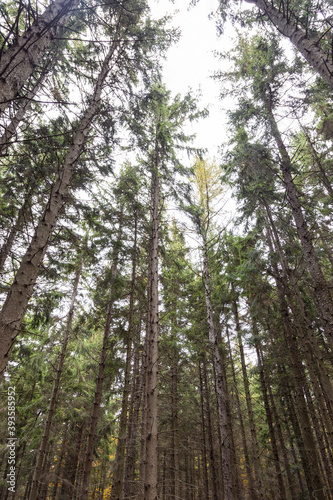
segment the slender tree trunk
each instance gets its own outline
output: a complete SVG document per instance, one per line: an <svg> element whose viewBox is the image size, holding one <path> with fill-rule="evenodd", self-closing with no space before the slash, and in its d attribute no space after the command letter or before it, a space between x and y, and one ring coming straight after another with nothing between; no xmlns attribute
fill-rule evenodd
<svg viewBox="0 0 333 500"><path fill-rule="evenodd" d="M7 156L8 148L15 142L13 138L17 133L18 127L31 105L33 99L40 88L46 75L46 69L44 74L40 77L32 89L26 95L23 101L20 105L14 116L6 127L5 130L0 139L0 156Z"/></svg>
<svg viewBox="0 0 333 500"><path fill-rule="evenodd" d="M210 394L208 382L207 371L206 359L203 357L203 367L202 371L203 377L203 384L205 404L205 410L207 426L208 438L209 463L210 481L210 485L212 493L212 500L219 500L219 496L220 492L218 486L218 473L216 463L216 458L214 450L214 440L213 431L212 414L210 402Z"/></svg>
<svg viewBox="0 0 333 500"><path fill-rule="evenodd" d="M98 373L96 382L93 407L91 416L88 440L84 463L82 484L80 500L87 500L89 495L89 488L91 477L95 440L97 432L97 427L99 416L99 412L102 399L105 367L107 358L107 354L109 346L109 337L113 311L113 307L115 299L114 284L117 274L118 266L119 250L118 246L121 238L123 218L123 213L121 212L119 223L119 228L117 242L115 245L111 273L111 282L105 322L103 338L98 369Z"/></svg>
<svg viewBox="0 0 333 500"><path fill-rule="evenodd" d="M140 355L139 351L141 324L141 316L140 316L137 327L136 350L134 358L134 362L132 382L132 389L129 415L128 430L126 455L123 490L123 498L126 499L134 495L134 485L135 467L137 452L137 438L139 427L139 416L143 390L144 386L145 366L145 361L142 362L141 371L139 367L139 361Z"/></svg>
<svg viewBox="0 0 333 500"><path fill-rule="evenodd" d="M285 490L279 456L275 433L273 423L273 418L269 402L267 391L267 381L265 375L263 363L263 359L261 351L257 343L256 348L258 359L258 363L260 371L260 379L265 409L269 432L270 440L270 444L272 448L273 461L275 469L278 484L279 494L278 498L281 500L287 499L287 495Z"/></svg>
<svg viewBox="0 0 333 500"><path fill-rule="evenodd" d="M104 82L109 70L110 62L118 42L113 42L105 59L95 85L95 89L90 104L85 112L73 139L73 144L70 146L58 178L51 191L48 203L42 218L38 224L31 242L23 258L0 314L0 329L1 333L0 352L0 376L6 367L13 344L17 335L38 275L46 249L61 210L64 205L76 164L83 150L90 128L91 123L97 111Z"/></svg>
<svg viewBox="0 0 333 500"><path fill-rule="evenodd" d="M207 455L206 450L207 452L206 435L205 415L204 394L203 384L202 377L202 372L200 360L199 361L199 370L200 392L200 397L201 419L201 424L202 446L202 464L203 470L204 492L204 500L209 500L209 485L208 481L207 460Z"/></svg>
<svg viewBox="0 0 333 500"><path fill-rule="evenodd" d="M18 37L2 56L0 60L0 115L7 108L12 100L17 96L24 84L33 73L36 66L46 51L54 41L59 32L67 22L72 12L76 9L79 4L80 0L54 0L42 15L38 16L31 26L23 35Z"/></svg>
<svg viewBox="0 0 333 500"><path fill-rule="evenodd" d="M82 264L82 258L77 270L72 293L71 302L67 318L65 331L63 336L61 354L58 363L56 375L54 382L45 423L43 435L37 457L37 461L34 473L30 497L31 500L35 499L38 489L38 485L45 456L47 444L48 444L51 427L56 407L56 402L60 384L60 382L70 334L72 327L75 303L78 290L79 281L81 276L83 262Z"/></svg>
<svg viewBox="0 0 333 500"><path fill-rule="evenodd" d="M26 219L26 214L28 209L31 204L31 199L34 188L32 185L25 198L25 200L18 212L15 223L12 226L7 237L2 246L0 250L0 273L3 271L5 263L8 257L11 252L17 233L22 230L22 228Z"/></svg>
<svg viewBox="0 0 333 500"><path fill-rule="evenodd" d="M222 469L223 481L224 500L234 500L233 481L233 453L231 447L230 424L228 421L227 400L228 396L225 392L225 383L223 377L223 373L218 345L218 340L214 323L211 297L210 278L208 263L208 252L206 238L202 232L204 245L203 266L203 275L205 291L207 318L209 333L209 340L211 347L213 359L213 364L216 375L216 386L218 413L218 417L221 440Z"/></svg>
<svg viewBox="0 0 333 500"><path fill-rule="evenodd" d="M297 231L302 247L306 263L313 282L315 293L318 298L319 307L327 338L332 348L333 346L333 302L328 284L325 279L319 264L312 241L308 226L303 214L299 200L296 187L293 181L291 160L283 142L274 117L271 104L264 95L263 99L265 103L267 115L270 123L271 133L275 140L279 150L280 156L280 167L282 172L288 198L292 211Z"/></svg>
<svg viewBox="0 0 333 500"><path fill-rule="evenodd" d="M258 493L258 497L262 500L264 499L263 493L263 489L262 468L260 462L260 453L253 411L250 389L245 358L240 324L237 304L236 300L232 300L232 309L234 317L236 329L238 344L240 355L243 381L246 399L247 409L250 427L253 460L256 479L256 490ZM232 292L235 294L234 286L232 284Z"/></svg>
<svg viewBox="0 0 333 500"><path fill-rule="evenodd" d="M231 347L230 338L227 325L227 334L228 344L230 356L230 362L232 373L234 385L236 403L241 432L246 474L249 486L249 500L257 500L258 498L256 491L254 478L252 473L252 469L250 461L247 443L241 405L240 401L235 369L234 364L233 357L231 351Z"/></svg>
<svg viewBox="0 0 333 500"><path fill-rule="evenodd" d="M157 439L158 435L158 328L158 252L159 230L159 186L158 167L159 163L157 147L155 147L154 169L152 175L152 212L151 217L152 231L151 240L150 263L149 290L150 288L148 314L148 325L147 336L148 340L147 349L147 379L146 394L147 400L146 433L146 437L144 493L144 500L157 500L158 464Z"/></svg>
<svg viewBox="0 0 333 500"><path fill-rule="evenodd" d="M126 343L126 355L125 378L119 427L115 462L113 472L113 478L111 494L111 500L121 500L124 480L125 453L127 422L128 406L128 402L130 387L131 363L134 320L134 302L135 294L136 272L137 235L137 214L134 213L135 220L133 253L132 264L132 273L129 312L129 322Z"/></svg>
<svg viewBox="0 0 333 500"><path fill-rule="evenodd" d="M296 21L292 18L284 10L279 10L268 0L246 0L247 2L256 4L260 10L264 12L280 33L287 37L300 52L307 61L330 86L333 90L333 63L328 54L327 54L319 47L316 39L311 39L309 35L302 29L298 25Z"/></svg>

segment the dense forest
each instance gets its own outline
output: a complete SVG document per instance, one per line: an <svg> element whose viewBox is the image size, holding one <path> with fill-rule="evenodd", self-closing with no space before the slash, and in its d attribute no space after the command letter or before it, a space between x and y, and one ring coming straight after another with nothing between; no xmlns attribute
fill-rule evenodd
<svg viewBox="0 0 333 500"><path fill-rule="evenodd" d="M169 48L179 41L180 30L171 27L169 16L156 20L151 16L148 0L0 0L0 290L0 394L0 498L35 500L333 500L333 298L332 294L333 112L333 8L329 0L220 0L212 25L223 38L227 25L235 40L228 53L215 52L220 68L213 76L220 88L221 110L226 99L231 104L218 158L200 147L192 131L207 115L195 91L174 95L163 82L163 62ZM235 208L231 217L227 197Z"/></svg>

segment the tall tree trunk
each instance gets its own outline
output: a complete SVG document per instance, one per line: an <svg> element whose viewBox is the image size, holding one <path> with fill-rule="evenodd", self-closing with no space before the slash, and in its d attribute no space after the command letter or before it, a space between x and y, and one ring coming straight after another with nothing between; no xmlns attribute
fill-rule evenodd
<svg viewBox="0 0 333 500"><path fill-rule="evenodd" d="M135 211L134 215L135 221L132 266L132 272L130 298L129 311L129 322L126 343L126 351L125 380L123 392L122 404L119 425L118 437L115 461L113 471L113 477L111 495L111 500L121 500L124 480L125 454L128 406L128 402L130 387L132 348L134 321L134 302L135 294L136 272L137 237L137 214Z"/></svg>
<svg viewBox="0 0 333 500"><path fill-rule="evenodd" d="M203 361L203 366L202 370L204 395L205 405L204 404L206 417L208 437L209 464L210 481L210 485L212 494L212 500L219 500L219 496L220 492L218 486L218 472L216 464L216 459L214 447L214 439L213 430L212 413L210 401L210 394L208 382L206 360L204 356Z"/></svg>
<svg viewBox="0 0 333 500"><path fill-rule="evenodd" d="M113 256L113 260L111 270L111 279L108 304L107 305L107 310L100 356L94 396L94 400L90 423L88 440L83 469L83 475L80 500L87 500L89 495L89 488L90 484L95 443L100 407L102 399L104 378L105 368L109 346L109 337L113 311L113 307L115 299L115 294L114 285L116 278L118 269L119 247L122 232L123 216L123 211L121 211L119 222L119 227L117 241L114 247Z"/></svg>
<svg viewBox="0 0 333 500"><path fill-rule="evenodd" d="M279 272L275 263L274 268L276 277L275 279L279 303L279 307L283 325L283 331L290 358L293 377L292 379L294 387L295 406L298 418L293 420L293 425L301 453L301 457L305 474L305 478L311 495L315 492L320 496L317 497L322 499L322 486L320 478L319 465L316 452L316 447L306 405L304 398L304 390L306 390L307 383L301 358L299 352L296 336L294 335L292 322L290 317L288 307L284 295L281 283L284 280L279 280ZM273 251L270 235L268 230L267 237L270 251ZM298 424L300 425L301 436L299 435Z"/></svg>
<svg viewBox="0 0 333 500"><path fill-rule="evenodd" d="M249 500L257 500L258 498L256 490L254 478L252 472L252 467L250 461L247 443L243 418L242 410L240 401L235 369L231 348L230 338L228 329L227 325L226 331L230 356L230 363L231 367L234 386L236 403L241 432L246 474L249 486Z"/></svg>
<svg viewBox="0 0 333 500"><path fill-rule="evenodd" d="M245 393L247 409L250 427L253 461L256 480L256 490L260 499L263 500L263 489L262 468L260 462L260 453L254 417L248 377L243 345L241 329L238 311L237 301L234 299L232 302L232 309L234 317L237 336L238 345L241 361L242 374ZM232 289L233 295L235 295L235 290L233 284Z"/></svg>
<svg viewBox="0 0 333 500"><path fill-rule="evenodd" d="M30 497L31 500L35 500L38 489L38 485L44 461L47 445L49 441L49 437L54 414L56 407L56 402L65 358L70 334L72 327L75 303L78 290L79 281L81 276L83 261L82 263L82 258L77 269L72 294L71 301L62 342L62 346L57 368L56 376L54 382L46 418L42 439L37 457L37 461L34 473Z"/></svg>
<svg viewBox="0 0 333 500"><path fill-rule="evenodd" d="M203 471L204 493L204 500L209 500L209 487L207 465L207 453L206 434L205 415L204 392L202 375L201 363L199 359L199 371L200 393L200 398L201 420L201 427L202 449L202 463Z"/></svg>
<svg viewBox="0 0 333 500"><path fill-rule="evenodd" d="M309 34L299 27L296 21L288 15L288 9L283 9L279 10L268 0L246 0L247 2L256 4L260 10L262 10L276 27L280 33L287 37L300 52L307 61L330 86L333 90L333 63L328 54L325 53L318 45L318 40L310 38Z"/></svg>
<svg viewBox="0 0 333 500"><path fill-rule="evenodd" d="M59 32L67 22L72 12L76 9L79 4L80 0L54 0L42 15L38 16L32 25L24 34L18 37L2 56L0 60L0 116L9 105L11 101L17 96L24 84L33 73L36 66L46 51L54 41Z"/></svg>
<svg viewBox="0 0 333 500"><path fill-rule="evenodd" d="M226 394L220 355L218 345L218 340L213 317L213 311L211 298L210 277L208 263L208 252L206 239L204 234L202 234L204 243L203 254L203 275L205 291L207 318L209 333L209 340L212 352L213 364L216 375L216 386L218 413L218 417L221 440L222 471L223 477L223 482L224 500L234 500L233 475L233 451L231 448L230 423L228 417L227 404L228 394Z"/></svg>
<svg viewBox="0 0 333 500"><path fill-rule="evenodd" d="M333 301L331 296L329 287L321 270L313 244L308 226L303 214L299 200L297 190L292 177L292 163L277 126L272 110L272 104L264 95L263 97L267 114L270 124L271 132L276 142L280 155L280 166L286 188L287 195L291 208L297 231L302 247L306 263L313 282L315 292L318 299L320 316L322 317L327 338L333 349Z"/></svg>
<svg viewBox="0 0 333 500"><path fill-rule="evenodd" d="M9 124L5 128L5 130L2 135L0 139L0 156L7 156L8 148L16 141L12 140L15 134L17 134L18 127L31 105L32 101L42 84L45 78L46 74L46 68L43 74L38 80L31 90L27 93L23 101L20 105L15 114L11 119Z"/></svg>
<svg viewBox="0 0 333 500"><path fill-rule="evenodd" d="M157 147L155 147L154 168L152 174L152 202L151 223L152 227L150 257L149 296L147 339L148 337L147 350L147 377L146 396L147 400L146 407L147 411L146 414L145 467L144 490L144 500L157 500L158 464L157 437L158 439L158 328L158 253L159 231L159 184L158 169L159 161Z"/></svg>
<svg viewBox="0 0 333 500"><path fill-rule="evenodd" d="M260 379L265 409L269 432L270 440L270 444L272 448L272 453L273 461L275 469L279 492L278 499L283 500L287 498L287 497L283 480L279 454L277 444L276 437L273 424L273 418L269 402L267 391L268 391L268 386L265 374L263 363L263 359L262 355L261 350L257 343L256 348L258 359L258 363L260 371Z"/></svg>
<svg viewBox="0 0 333 500"><path fill-rule="evenodd" d="M139 364L140 358L140 354L139 350L140 346L141 316L140 315L137 327L136 346L136 350L134 358L131 398L129 414L128 429L126 455L123 490L123 498L127 500L130 497L134 496L134 484L135 468L137 452L137 438L139 427L139 416L143 390L144 386L145 368L145 362L143 361L140 369Z"/></svg>
<svg viewBox="0 0 333 500"><path fill-rule="evenodd" d="M49 199L42 218L38 224L30 244L23 258L0 314L0 329L1 333L0 352L0 376L5 370L11 350L16 338L39 272L47 246L57 221L60 212L64 205L76 164L83 150L90 129L91 123L97 111L104 82L109 71L110 62L118 42L112 43L108 53L104 61L99 75L96 82L94 92L89 105L82 119L73 139L73 143L69 148L58 178L52 188Z"/></svg>

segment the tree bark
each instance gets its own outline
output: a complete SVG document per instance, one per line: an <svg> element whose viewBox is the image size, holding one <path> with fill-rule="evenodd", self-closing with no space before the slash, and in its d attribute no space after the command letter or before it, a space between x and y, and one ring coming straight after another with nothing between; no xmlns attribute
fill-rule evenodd
<svg viewBox="0 0 333 500"><path fill-rule="evenodd" d="M38 17L28 30L22 35L18 37L2 56L0 62L0 116L10 104L13 99L17 96L24 84L32 74L36 66L45 52L54 41L58 33L66 23L73 10L75 10L79 4L80 0L54 0L44 13Z"/></svg>
<svg viewBox="0 0 333 500"><path fill-rule="evenodd" d="M0 349L0 376L4 372L9 358L10 352L20 328L22 320L27 308L29 300L34 288L42 261L60 212L64 205L76 164L82 152L89 133L91 123L98 110L99 103L104 82L109 71L110 62L118 42L114 41L111 46L102 66L101 71L97 79L93 95L90 104L86 110L73 139L73 144L70 146L57 180L52 188L49 199L42 218L38 224L31 242L23 258L0 314L0 330L1 334Z"/></svg>
<svg viewBox="0 0 333 500"><path fill-rule="evenodd" d="M250 3L255 3L260 10L264 12L280 33L287 37L300 52L307 61L330 86L333 90L333 63L328 54L324 53L318 45L317 40L311 38L303 29L298 26L297 22L286 15L283 10L278 10L269 0L245 0Z"/></svg>

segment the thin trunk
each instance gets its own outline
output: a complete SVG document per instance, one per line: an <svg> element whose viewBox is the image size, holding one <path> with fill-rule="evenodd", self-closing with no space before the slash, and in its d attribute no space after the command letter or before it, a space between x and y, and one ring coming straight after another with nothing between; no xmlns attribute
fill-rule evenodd
<svg viewBox="0 0 333 500"><path fill-rule="evenodd" d="M38 16L34 22L23 35L19 36L1 57L0 62L0 115L9 106L11 101L16 97L25 83L33 73L36 66L50 46L55 43L56 37L59 32L67 22L72 12L76 9L79 4L79 0L54 0L42 15Z"/></svg>
<svg viewBox="0 0 333 500"><path fill-rule="evenodd" d="M233 358L231 351L231 346L229 333L227 325L226 331L230 356L230 362L235 391L235 395L237 410L240 425L245 464L246 474L249 486L249 496L250 500L257 500L258 498L256 491L254 479L251 466L246 438L245 429L243 418L242 410L240 401L237 381Z"/></svg>
<svg viewBox="0 0 333 500"><path fill-rule="evenodd" d="M297 340L294 334L293 325L289 313L287 304L284 295L281 282L279 279L279 274L276 264L274 268L276 276L275 280L279 302L279 307L282 320L285 339L290 358L293 378L295 405L298 418L294 418L294 427L295 433L298 437L298 443L300 450L306 480L310 494L322 490L322 486L320 480L319 465L315 449L316 448L308 412L304 398L304 391L307 387L307 383L301 358L299 352ZM271 251L273 250L269 231L267 233L267 240ZM297 429L299 422L301 433L301 437ZM296 420L297 426L295 427Z"/></svg>
<svg viewBox="0 0 333 500"><path fill-rule="evenodd" d="M219 500L218 475L216 463L216 459L214 451L214 440L213 431L212 414L210 402L210 394L208 382L207 371L206 359L203 357L203 368L202 372L203 376L203 382L205 405L205 410L207 426L208 437L209 465L210 479L210 483L212 494L212 500Z"/></svg>
<svg viewBox="0 0 333 500"><path fill-rule="evenodd" d="M65 463L63 480L60 493L60 500L70 500L73 498L75 481L79 458L81 446L84 427L83 421L80 425L76 424L74 426L74 435L75 447L73 450L74 442L67 443L68 448L67 455Z"/></svg>
<svg viewBox="0 0 333 500"><path fill-rule="evenodd" d="M263 397L266 416L269 432L270 440L270 444L272 448L272 456L275 469L279 492L278 499L283 500L287 498L287 497L283 480L281 467L277 444L276 437L273 424L273 418L271 408L269 404L268 393L268 386L266 378L264 369L262 353L260 348L257 343L256 348L260 373L260 380Z"/></svg>
<svg viewBox="0 0 333 500"><path fill-rule="evenodd" d="M264 499L263 487L262 470L260 459L260 452L255 423L248 377L243 344L237 304L236 300L232 300L232 309L234 317L236 329L238 345L241 361L242 374L245 393L251 436L252 452L256 482L256 490L258 493L258 497L262 500ZM232 292L235 294L234 286L232 284Z"/></svg>
<svg viewBox="0 0 333 500"><path fill-rule="evenodd" d="M280 167L282 172L287 194L288 200L290 204L297 231L302 247L306 263L313 282L315 294L318 298L319 308L319 314L322 318L328 342L333 348L333 301L331 296L329 287L321 270L311 237L307 223L303 215L302 209L300 204L296 187L293 181L291 160L283 142L272 111L272 105L266 97L262 97L265 103L267 115L270 123L271 133L275 140L279 150L280 156Z"/></svg>
<svg viewBox="0 0 333 500"><path fill-rule="evenodd" d="M204 246L203 264L204 268L203 274L205 291L207 318L209 333L209 340L212 352L213 364L216 375L216 386L218 413L218 417L221 440L222 471L223 477L223 482L224 500L234 500L233 475L233 455L231 447L230 424L228 417L227 404L228 395L225 391L225 384L218 345L218 340L213 318L213 311L211 298L210 277L208 263L208 252L206 239L203 234Z"/></svg>
<svg viewBox="0 0 333 500"><path fill-rule="evenodd" d="M333 90L333 63L328 54L325 53L318 45L318 40L310 38L310 36L304 30L300 28L295 20L287 16L284 10L279 10L268 0L245 0L251 3L255 3L261 11L262 10L276 27L280 33L287 37L300 52L307 61L330 86Z"/></svg>
<svg viewBox="0 0 333 500"><path fill-rule="evenodd" d="M206 436L205 413L204 397L204 393L202 377L202 372L200 360L199 361L199 371L200 393L200 397L201 419L201 426L202 448L202 464L203 470L204 492L204 500L209 500L209 489L207 465L207 456L206 449L207 451Z"/></svg>
<svg viewBox="0 0 333 500"><path fill-rule="evenodd" d="M96 82L95 89L90 104L85 112L73 139L73 144L70 146L58 178L51 191L48 203L42 218L38 224L31 242L23 258L0 314L0 329L2 333L0 347L0 376L6 367L12 347L21 325L22 320L28 305L29 300L34 288L42 261L60 212L64 205L73 175L76 163L83 151L93 118L97 112L104 82L109 71L110 62L118 42L113 42L103 63L101 71Z"/></svg>
<svg viewBox="0 0 333 500"><path fill-rule="evenodd" d="M37 461L34 473L30 497L31 500L35 499L38 488L39 481L46 451L46 448L49 441L50 432L54 414L56 409L56 402L59 389L60 383L69 337L71 332L76 298L78 290L79 281L81 276L83 261L81 260L77 270L74 283L69 311L67 317L66 326L63 337L60 357L58 363L56 375L54 382L46 418L43 435L37 457Z"/></svg>
<svg viewBox="0 0 333 500"><path fill-rule="evenodd" d="M312 156L314 160L316 166L318 167L320 174L321 179L328 193L331 197L333 200L333 188L329 178L324 168L323 167L322 163L313 143L307 130L301 123L299 119L298 122L299 123L304 134Z"/></svg>
<svg viewBox="0 0 333 500"><path fill-rule="evenodd" d="M134 233L133 255L132 262L132 273L129 312L129 322L126 343L126 355L125 378L120 419L119 425L117 447L114 467L113 472L113 477L111 495L111 500L121 500L124 480L125 454L127 424L128 402L130 387L131 363L134 320L134 302L135 294L136 272L137 237L137 214L134 213L135 222Z"/></svg>
<svg viewBox="0 0 333 500"><path fill-rule="evenodd" d="M46 69L43 74L38 80L34 86L33 89L28 92L10 122L5 128L5 130L0 139L0 156L6 156L8 153L8 148L16 141L12 138L17 134L18 127L31 105L33 99L40 88L45 78L46 74Z"/></svg>
<svg viewBox="0 0 333 500"><path fill-rule="evenodd" d="M158 329L158 253L159 231L159 183L158 170L159 160L156 146L155 150L154 169L152 177L152 212L151 217L152 231L151 240L150 263L149 290L150 288L148 314L148 325L147 336L148 340L147 349L147 379L146 394L147 400L146 431L145 469L144 488L144 500L157 500L158 466L157 437L158 439Z"/></svg>
<svg viewBox="0 0 333 500"><path fill-rule="evenodd" d="M3 271L6 260L11 252L12 247L18 232L21 231L26 219L26 214L31 204L31 198L34 188L34 184L29 190L25 198L25 200L18 212L15 223L12 226L7 237L2 246L0 250L0 273Z"/></svg>
<svg viewBox="0 0 333 500"><path fill-rule="evenodd" d="M102 399L104 378L105 368L109 346L109 337L113 312L113 307L115 299L114 284L117 274L118 268L119 246L122 230L123 212L121 211L117 241L115 245L111 272L111 281L103 337L98 368L98 372L95 389L93 407L91 416L88 440L83 470L83 476L80 500L87 500L89 495L89 487L90 483L95 443L100 407Z"/></svg>
<svg viewBox="0 0 333 500"><path fill-rule="evenodd" d="M140 315L137 328L136 349L134 360L132 383L132 393L129 414L128 430L126 456L123 491L123 498L126 499L134 495L134 490L135 468L137 452L137 438L139 427L139 416L143 390L144 386L145 366L145 361L142 362L141 371L139 368L139 361L140 355L139 351L141 324L141 317Z"/></svg>

